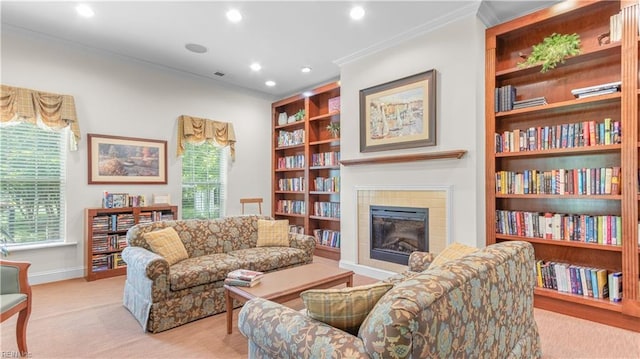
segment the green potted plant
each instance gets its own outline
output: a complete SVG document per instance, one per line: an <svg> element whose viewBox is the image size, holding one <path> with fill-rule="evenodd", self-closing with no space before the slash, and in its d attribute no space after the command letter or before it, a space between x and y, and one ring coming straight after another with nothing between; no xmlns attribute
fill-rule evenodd
<svg viewBox="0 0 640 359"><path fill-rule="evenodd" d="M524 61L517 64L520 68L533 66L538 64L542 64L541 73L544 73L556 67L558 63L564 63L567 57L578 55L580 52L580 38L578 34L561 34L553 33L551 36L545 37L541 43L533 46L531 54Z"/></svg>
<svg viewBox="0 0 640 359"><path fill-rule="evenodd" d="M304 120L305 115L305 111L304 109L301 109L294 115L297 122L298 121Z"/></svg>
<svg viewBox="0 0 640 359"><path fill-rule="evenodd" d="M326 128L330 133L333 138L337 138L339 136L340 130L340 123L338 122L331 122Z"/></svg>

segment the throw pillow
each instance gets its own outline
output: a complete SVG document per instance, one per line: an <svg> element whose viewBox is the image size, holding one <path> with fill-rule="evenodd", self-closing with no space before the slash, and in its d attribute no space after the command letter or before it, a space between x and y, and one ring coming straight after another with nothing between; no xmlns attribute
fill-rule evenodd
<svg viewBox="0 0 640 359"><path fill-rule="evenodd" d="M289 220L258 220L258 237L256 246L260 247L274 246L289 247Z"/></svg>
<svg viewBox="0 0 640 359"><path fill-rule="evenodd" d="M153 252L160 255L165 258L170 266L180 261L188 258L188 254L184 245L177 233L171 226L163 229L143 234L143 236L151 248Z"/></svg>
<svg viewBox="0 0 640 359"><path fill-rule="evenodd" d="M446 247L441 253L436 256L427 269L432 269L438 267L447 262L453 260L460 258L468 254L478 251L478 249L474 247L469 246L456 242Z"/></svg>
<svg viewBox="0 0 640 359"><path fill-rule="evenodd" d="M356 287L349 287L341 289L314 289L305 291L300 294L306 308L308 316L316 320L321 321L334 327L348 332L356 336L360 326L368 314L378 301L394 285L389 283L377 283Z"/></svg>

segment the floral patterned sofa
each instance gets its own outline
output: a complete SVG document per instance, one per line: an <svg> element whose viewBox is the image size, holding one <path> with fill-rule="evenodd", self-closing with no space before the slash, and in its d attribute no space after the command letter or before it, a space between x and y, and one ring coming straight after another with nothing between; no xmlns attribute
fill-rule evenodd
<svg viewBox="0 0 640 359"><path fill-rule="evenodd" d="M534 249L528 242L503 242L445 263L436 268L423 270L429 263L425 256L411 264L410 270L402 275L403 280L396 280L394 287L384 294L365 319L356 336L310 318L302 313L260 298L252 299L245 304L239 315L238 326L249 342L249 358L306 358L315 357L338 358L538 358L542 356L537 326L533 318Z"/></svg>
<svg viewBox="0 0 640 359"><path fill-rule="evenodd" d="M251 215L209 220L182 220L155 222L135 225L127 233L128 246L122 251L122 256L127 265L127 275L125 283L123 304L135 317L146 331L156 333L208 316L226 311L224 295L223 282L228 272L241 268L267 272L312 262L315 243L314 237L300 234L289 234L290 247L256 247L258 219L271 219L265 216ZM164 257L152 252L143 234L172 226L177 232L187 251L189 258L169 266Z"/></svg>

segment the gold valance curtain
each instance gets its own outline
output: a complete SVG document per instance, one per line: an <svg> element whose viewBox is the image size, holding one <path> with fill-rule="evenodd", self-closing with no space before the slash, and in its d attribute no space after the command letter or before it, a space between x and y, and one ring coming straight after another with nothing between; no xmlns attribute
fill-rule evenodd
<svg viewBox="0 0 640 359"><path fill-rule="evenodd" d="M22 88L1 85L0 102L0 125L5 125L16 122L25 122L32 123L50 130L60 130L64 128L69 127L72 132L70 150L77 150L77 145L80 140L80 131L75 108L74 97L67 95L61 95L43 92Z"/></svg>
<svg viewBox="0 0 640 359"><path fill-rule="evenodd" d="M182 155L185 149L185 143L201 143L205 141L213 142L223 147L229 146L232 160L235 160L235 145L236 139L232 123L214 121L212 120L182 115L180 115L178 125L178 141L177 152L178 156Z"/></svg>

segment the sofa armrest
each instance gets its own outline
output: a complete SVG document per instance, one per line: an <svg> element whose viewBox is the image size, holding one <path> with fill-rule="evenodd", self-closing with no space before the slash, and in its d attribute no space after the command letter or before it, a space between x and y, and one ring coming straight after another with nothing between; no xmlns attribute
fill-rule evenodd
<svg viewBox="0 0 640 359"><path fill-rule="evenodd" d="M123 249L122 256L127 265L127 281L140 293L146 293L152 298L152 302L156 302L166 298L169 287L169 265L165 258L142 247L130 246Z"/></svg>
<svg viewBox="0 0 640 359"><path fill-rule="evenodd" d="M334 352L342 353L344 357L355 358L369 358L365 350L361 339L348 333L313 319L297 311L276 303L260 298L254 298L246 303L241 310L238 319L238 325L240 332L249 340L249 357L294 358L304 358L319 357L322 352L327 357L335 357L330 354Z"/></svg>
<svg viewBox="0 0 640 359"><path fill-rule="evenodd" d="M432 253L426 252L415 251L410 254L408 263L410 271L415 272L421 272L427 269L435 257Z"/></svg>
<svg viewBox="0 0 640 359"><path fill-rule="evenodd" d="M312 261L315 248L316 242L314 237L309 235L293 233L290 233L289 236L290 243L290 247L295 248L302 249L307 255L310 261Z"/></svg>

